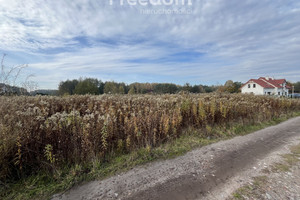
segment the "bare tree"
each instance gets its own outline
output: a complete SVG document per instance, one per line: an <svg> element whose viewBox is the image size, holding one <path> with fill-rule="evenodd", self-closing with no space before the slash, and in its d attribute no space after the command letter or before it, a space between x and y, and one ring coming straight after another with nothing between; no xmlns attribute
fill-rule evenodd
<svg viewBox="0 0 300 200"><path fill-rule="evenodd" d="M37 89L38 86L36 82L30 80L30 78L35 77L33 76L35 75L31 74L27 76L25 80L22 84L23 88L25 88L29 93Z"/></svg>
<svg viewBox="0 0 300 200"><path fill-rule="evenodd" d="M33 74L27 75L24 81L20 80L24 69L28 67L28 65L27 64L23 64L12 67L9 69L6 68L4 64L6 54L3 54L1 61L0 85L0 94L5 94L17 92L13 90L18 90L20 94L25 94L34 90L37 88L37 84L33 81L29 80L31 78L35 76ZM18 81L20 82L18 85Z"/></svg>

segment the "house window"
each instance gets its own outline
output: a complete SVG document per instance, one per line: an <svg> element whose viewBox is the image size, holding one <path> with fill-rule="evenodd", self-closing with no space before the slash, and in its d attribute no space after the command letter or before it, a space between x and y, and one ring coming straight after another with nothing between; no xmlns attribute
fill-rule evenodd
<svg viewBox="0 0 300 200"><path fill-rule="evenodd" d="M271 95L271 92L268 92L268 95Z"/></svg>
<svg viewBox="0 0 300 200"><path fill-rule="evenodd" d="M278 95L281 95L280 91L279 93L278 91Z"/></svg>
<svg viewBox="0 0 300 200"><path fill-rule="evenodd" d="M251 86L252 85L248 84L248 88L251 88Z"/></svg>
<svg viewBox="0 0 300 200"><path fill-rule="evenodd" d="M285 95L287 95L287 92L285 92Z"/></svg>
<svg viewBox="0 0 300 200"><path fill-rule="evenodd" d="M253 84L253 88L256 88L256 84Z"/></svg>

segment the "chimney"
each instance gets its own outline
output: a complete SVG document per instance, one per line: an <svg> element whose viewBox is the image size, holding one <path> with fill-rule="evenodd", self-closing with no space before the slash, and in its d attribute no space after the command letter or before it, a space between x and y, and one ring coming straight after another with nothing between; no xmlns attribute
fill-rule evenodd
<svg viewBox="0 0 300 200"><path fill-rule="evenodd" d="M264 78L267 80L269 80L269 76L268 76Z"/></svg>

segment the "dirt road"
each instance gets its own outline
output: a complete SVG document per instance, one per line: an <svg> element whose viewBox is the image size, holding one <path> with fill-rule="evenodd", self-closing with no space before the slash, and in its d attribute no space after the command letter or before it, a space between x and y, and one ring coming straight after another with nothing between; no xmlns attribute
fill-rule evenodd
<svg viewBox="0 0 300 200"><path fill-rule="evenodd" d="M195 199L225 199L236 189L246 182L252 177L257 175L261 169L265 168L277 161L279 155L284 153L288 150L288 146L300 141L300 117L289 120L278 125L261 130L248 135L217 143L195 150L175 159L151 163L134 169L125 173L107 179L102 181L94 181L74 188L70 191L64 194L55 196L53 200L78 199L122 199L145 200L149 199L166 200L170 199L174 200Z"/></svg>

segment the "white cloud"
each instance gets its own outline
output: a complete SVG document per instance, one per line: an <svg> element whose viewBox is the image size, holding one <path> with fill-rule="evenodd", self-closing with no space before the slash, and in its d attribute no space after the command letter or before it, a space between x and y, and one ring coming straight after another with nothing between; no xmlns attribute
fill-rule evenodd
<svg viewBox="0 0 300 200"><path fill-rule="evenodd" d="M18 0L0 0L0 51L22 51L37 57L43 57L47 61L41 62L34 62L30 65L35 71L39 70L56 71L54 81L70 75L75 76L77 70L78 75L101 71L108 77L114 77L107 74L117 74L114 76L120 78L120 73L137 75L148 73L154 76L160 76L173 77L177 81L179 76L186 82L193 78L198 81L207 79L216 80L234 79L243 81L257 74L263 75L267 73L274 74L295 80L300 76L299 69L300 58L297 54L300 50L300 3L292 0L242 0L193 0L193 15L144 15L139 13L141 6L110 6L108 0L76 0L46 1L30 0L26 1ZM173 57L171 55L185 51L204 53L204 55L195 60L186 62L166 61L157 64L157 60ZM55 48L63 48L65 52L52 53L51 56L47 55L47 50ZM149 60L143 63L131 62L127 60ZM81 41L77 38L83 38L87 41Z"/></svg>

